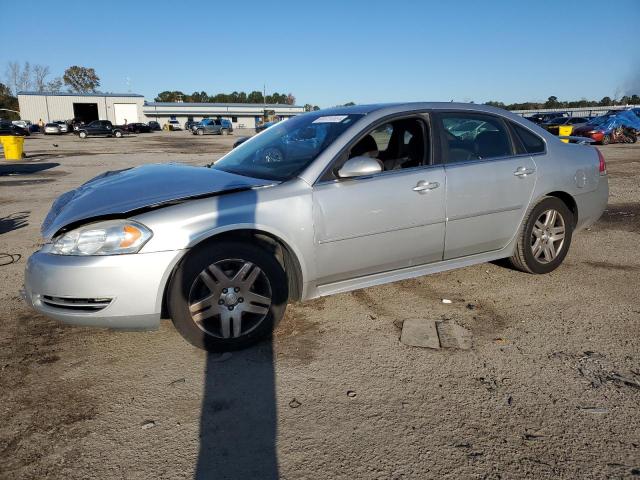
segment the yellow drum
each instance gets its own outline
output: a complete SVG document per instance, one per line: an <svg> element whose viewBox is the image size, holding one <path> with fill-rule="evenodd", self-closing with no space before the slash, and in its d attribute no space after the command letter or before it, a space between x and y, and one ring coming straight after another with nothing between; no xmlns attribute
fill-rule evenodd
<svg viewBox="0 0 640 480"><path fill-rule="evenodd" d="M572 132L573 126L571 125L561 125L563 126L559 126L559 136L570 136ZM565 143L569 143L569 139L562 139L561 141Z"/></svg>
<svg viewBox="0 0 640 480"><path fill-rule="evenodd" d="M20 136L1 136L0 138L4 151L4 156L6 160L21 160L23 155L24 141L24 137Z"/></svg>

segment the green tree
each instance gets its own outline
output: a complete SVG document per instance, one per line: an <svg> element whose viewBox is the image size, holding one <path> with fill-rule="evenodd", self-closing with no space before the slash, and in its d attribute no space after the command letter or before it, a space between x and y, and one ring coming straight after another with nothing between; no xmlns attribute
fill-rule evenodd
<svg viewBox="0 0 640 480"><path fill-rule="evenodd" d="M248 94L247 98L247 102L250 103L264 103L264 98L262 92L258 91L253 91Z"/></svg>
<svg viewBox="0 0 640 480"><path fill-rule="evenodd" d="M154 100L157 102L172 102L185 101L185 97L189 97L180 91L164 91L160 93Z"/></svg>
<svg viewBox="0 0 640 480"><path fill-rule="evenodd" d="M342 106L353 106L357 105L353 102L351 101L346 103Z"/></svg>
<svg viewBox="0 0 640 480"><path fill-rule="evenodd" d="M5 109L17 111L19 107L17 97L13 96L9 87L2 83L0 83L0 109ZM0 111L0 117L10 119L17 119L20 117L13 112Z"/></svg>
<svg viewBox="0 0 640 480"><path fill-rule="evenodd" d="M556 96L550 96L543 106L546 108L556 108L560 107L560 102L558 102L558 100Z"/></svg>
<svg viewBox="0 0 640 480"><path fill-rule="evenodd" d="M612 100L610 97L606 96L602 98L599 103L600 106L611 106L612 104Z"/></svg>
<svg viewBox="0 0 640 480"><path fill-rule="evenodd" d="M81 93L95 92L96 88L100 86L100 79L93 68L89 68L75 65L66 69L63 76L64 83L70 87L73 91Z"/></svg>

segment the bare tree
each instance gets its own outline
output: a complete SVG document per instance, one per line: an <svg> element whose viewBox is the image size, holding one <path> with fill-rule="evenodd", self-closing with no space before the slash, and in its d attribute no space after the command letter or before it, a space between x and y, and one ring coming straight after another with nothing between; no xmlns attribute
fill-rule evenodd
<svg viewBox="0 0 640 480"><path fill-rule="evenodd" d="M7 63L6 72L6 77L8 86L11 91L14 95L17 94L19 87L21 75L21 68L19 63L15 61L11 61Z"/></svg>
<svg viewBox="0 0 640 480"><path fill-rule="evenodd" d="M31 90L32 86L31 71L31 67L29 62L25 62L20 75L19 90L22 91L26 91Z"/></svg>
<svg viewBox="0 0 640 480"><path fill-rule="evenodd" d="M32 67L33 75L32 73L33 79L33 84L36 91L41 92L45 91L47 86L45 79L49 75L50 71L48 66L36 64Z"/></svg>
<svg viewBox="0 0 640 480"><path fill-rule="evenodd" d="M55 77L54 79L50 81L46 84L45 89L48 92L55 93L59 93L61 90L63 83L61 77Z"/></svg>

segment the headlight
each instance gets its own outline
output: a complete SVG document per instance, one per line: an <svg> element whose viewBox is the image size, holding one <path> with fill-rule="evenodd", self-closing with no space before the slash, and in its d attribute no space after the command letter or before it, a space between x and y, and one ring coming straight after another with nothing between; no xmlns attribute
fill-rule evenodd
<svg viewBox="0 0 640 480"><path fill-rule="evenodd" d="M114 255L134 253L138 252L142 247L152 236L152 232L142 224L128 220L112 220L92 223L66 233L56 238L50 248L50 253L61 255Z"/></svg>

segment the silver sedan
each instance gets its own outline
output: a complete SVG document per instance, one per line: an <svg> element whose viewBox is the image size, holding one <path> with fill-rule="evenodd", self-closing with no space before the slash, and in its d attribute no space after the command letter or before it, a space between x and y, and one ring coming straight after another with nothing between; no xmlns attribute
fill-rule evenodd
<svg viewBox="0 0 640 480"><path fill-rule="evenodd" d="M26 297L36 311L71 324L132 329L157 329L161 318L171 318L182 335L195 346L215 351L241 348L269 335L289 303L505 258L518 270L533 274L549 273L560 265L569 250L573 234L598 220L608 201L608 182L604 158L594 146L565 143L527 120L503 110L473 104L415 103L359 106L308 113L280 123L251 138L211 165L200 167L176 165L148 165L104 174L57 198L41 229L47 243L29 259L26 269Z"/></svg>

